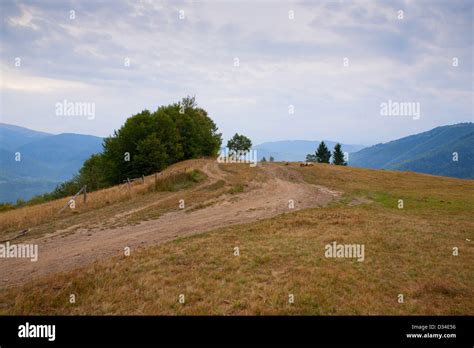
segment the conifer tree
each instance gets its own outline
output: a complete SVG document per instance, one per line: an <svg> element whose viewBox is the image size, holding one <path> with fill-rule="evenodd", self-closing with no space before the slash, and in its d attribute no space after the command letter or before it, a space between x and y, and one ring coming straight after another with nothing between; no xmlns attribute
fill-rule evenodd
<svg viewBox="0 0 474 348"><path fill-rule="evenodd" d="M319 163L329 163L331 155L331 153L324 142L325 141L321 141L316 152L316 161Z"/></svg>
<svg viewBox="0 0 474 348"><path fill-rule="evenodd" d="M341 148L341 144L337 143L334 148L333 153L333 164L336 165L343 165L343 166L347 165L347 164L344 158L344 153L343 153Z"/></svg>

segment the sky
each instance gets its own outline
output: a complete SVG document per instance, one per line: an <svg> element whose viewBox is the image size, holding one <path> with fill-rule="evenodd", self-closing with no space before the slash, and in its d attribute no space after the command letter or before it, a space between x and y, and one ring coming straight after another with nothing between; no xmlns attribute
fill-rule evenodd
<svg viewBox="0 0 474 348"><path fill-rule="evenodd" d="M120 127L127 118L145 109L154 111L161 105L177 102L187 95L195 95L199 106L206 109L227 140L236 132L249 136L255 144L267 141L298 139L307 140L327 139L349 144L367 145L389 141L444 125L474 121L473 64L474 1L427 1L318 1L95 1L19 1L1 0L0 60L1 72L0 118L2 122L53 133L77 133L107 136ZM58 111L58 105L86 103L93 112L88 114L78 109L69 113ZM393 106L409 105L413 107L397 114ZM389 102L392 115L380 112Z"/></svg>

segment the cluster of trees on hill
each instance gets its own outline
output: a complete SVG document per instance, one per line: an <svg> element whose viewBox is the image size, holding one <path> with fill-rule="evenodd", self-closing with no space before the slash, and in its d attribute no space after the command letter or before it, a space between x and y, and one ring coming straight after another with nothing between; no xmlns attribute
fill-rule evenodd
<svg viewBox="0 0 474 348"><path fill-rule="evenodd" d="M275 160L273 156L270 156L269 158L269 162L274 162L274 160ZM261 162L267 162L267 160L265 156L261 159Z"/></svg>
<svg viewBox="0 0 474 348"><path fill-rule="evenodd" d="M324 142L322 140L314 154L309 154L305 157L307 162L330 163L331 153ZM334 148L332 155L333 162L332 163L336 165L348 165L344 158L344 153L343 153L341 144L337 143Z"/></svg>
<svg viewBox="0 0 474 348"><path fill-rule="evenodd" d="M181 102L159 107L154 113L146 110L127 119L124 125L111 136L104 139L102 153L93 155L84 163L78 174L71 180L60 185L51 193L36 198L55 199L74 194L84 185L91 191L121 183L125 179L138 177L160 171L172 164L180 161L207 156L216 156L221 146L222 138L216 125L204 109L198 107L194 97L186 97Z"/></svg>

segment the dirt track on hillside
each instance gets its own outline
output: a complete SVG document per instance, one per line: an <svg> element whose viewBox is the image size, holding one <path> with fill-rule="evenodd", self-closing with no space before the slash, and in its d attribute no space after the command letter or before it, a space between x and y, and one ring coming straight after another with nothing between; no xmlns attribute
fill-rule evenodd
<svg viewBox="0 0 474 348"><path fill-rule="evenodd" d="M193 211L178 210L164 214L156 220L146 221L134 226L128 226L110 229L80 229L72 233L56 232L50 235L21 242L38 244L39 253L38 262L32 262L28 259L2 259L0 271L0 287L7 287L21 284L46 275L75 269L101 259L124 254L124 247L130 247L132 255L137 248L158 244L178 238L204 232L221 227L252 222L258 220L272 217L279 214L312 207L323 206L338 198L341 194L326 188L306 183L299 177L297 172L282 166L267 164L261 168L267 177L267 181L254 186L246 192L233 195L231 200L228 195L222 196L213 204ZM200 169L207 174L208 180L200 185L207 185L220 180L225 180L227 173L221 170L216 162L208 160ZM294 209L289 208L289 200L294 200ZM178 201L179 193L175 193ZM159 204L159 200L153 204Z"/></svg>

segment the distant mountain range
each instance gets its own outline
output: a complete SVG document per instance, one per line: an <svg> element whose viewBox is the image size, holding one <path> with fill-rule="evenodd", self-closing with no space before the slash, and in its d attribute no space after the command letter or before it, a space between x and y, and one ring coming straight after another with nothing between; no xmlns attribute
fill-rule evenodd
<svg viewBox="0 0 474 348"><path fill-rule="evenodd" d="M386 143L372 146L350 154L348 163L353 166L380 169L385 169L409 171L438 175L474 179L474 123L461 123L460 124L438 127L429 131L406 137Z"/></svg>
<svg viewBox="0 0 474 348"><path fill-rule="evenodd" d="M36 195L51 191L59 184L72 178L82 166L83 162L93 154L102 151L102 138L93 136L67 133L55 135L36 131L21 127L0 123L0 202L15 202L19 197L26 200ZM343 152L349 152L349 165L368 168L410 171L439 175L474 179L474 123L462 123L454 125L439 127L429 131L389 142L365 148L361 145L342 144ZM314 153L320 141L291 140L268 142L252 147L257 150L258 159L274 157L276 161L304 161L307 153ZM331 151L337 142L324 140ZM21 154L21 161L15 161L15 153ZM457 153L457 161L453 161L453 153Z"/></svg>
<svg viewBox="0 0 474 348"><path fill-rule="evenodd" d="M0 123L0 202L15 202L19 197L26 200L36 195L51 191L60 183L72 178L82 166L83 162L93 154L102 151L102 138L88 135L71 134L67 133L55 135L47 133L34 131L26 128ZM17 162L17 153L21 156Z"/></svg>
<svg viewBox="0 0 474 348"><path fill-rule="evenodd" d="M293 140L282 140L284 141L267 142L254 146L253 149L257 150L258 159L260 160L264 157L268 160L270 156L274 157L275 161L305 161L306 155L311 153L314 154L321 141ZM345 152L355 152L360 150L365 147L361 145L342 144L342 150ZM337 142L333 141L325 140L324 141L331 152Z"/></svg>

